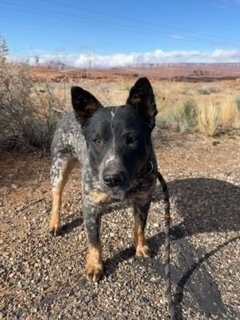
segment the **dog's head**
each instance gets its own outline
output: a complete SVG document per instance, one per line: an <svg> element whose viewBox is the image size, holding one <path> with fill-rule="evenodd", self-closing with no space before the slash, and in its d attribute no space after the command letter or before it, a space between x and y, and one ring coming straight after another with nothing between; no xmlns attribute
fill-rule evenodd
<svg viewBox="0 0 240 320"><path fill-rule="evenodd" d="M157 111L153 91L150 83L147 78L140 78L131 89L126 104L116 107L110 107L104 108L98 100L90 93L78 87L72 87L71 91L73 108L76 116L77 121L81 124L82 132L85 137L87 145L89 161L94 175L97 176L103 190L112 197L122 199L131 188L148 162L152 152L151 133L155 125L155 118Z"/></svg>

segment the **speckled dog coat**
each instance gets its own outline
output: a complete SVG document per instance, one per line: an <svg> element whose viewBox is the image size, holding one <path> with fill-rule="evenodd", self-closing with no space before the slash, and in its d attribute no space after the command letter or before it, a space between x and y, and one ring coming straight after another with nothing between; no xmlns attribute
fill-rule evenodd
<svg viewBox="0 0 240 320"><path fill-rule="evenodd" d="M89 250L86 269L86 275L89 280L98 281L103 274L102 247L100 239L100 228L101 216L107 205L114 201L122 201L126 199L131 199L133 203L135 220L134 229L134 241L136 249L136 255L142 257L148 257L149 249L144 236L144 230L151 201L157 178L157 164L151 140L151 133L155 125L155 118L157 111L153 91L150 83L147 78L140 78L131 89L126 104L115 107L103 107L93 95L79 87L72 87L71 93L74 112L65 116L55 133L51 148L52 156L51 181L53 186L53 202L50 229L51 233L57 234L61 232L60 212L62 193L69 173L76 162L80 162L82 166L82 182L83 216L88 238L88 244Z"/></svg>

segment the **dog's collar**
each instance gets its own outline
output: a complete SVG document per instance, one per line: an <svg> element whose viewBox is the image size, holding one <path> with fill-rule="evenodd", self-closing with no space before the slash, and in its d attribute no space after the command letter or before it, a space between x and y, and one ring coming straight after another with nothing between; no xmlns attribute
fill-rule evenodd
<svg viewBox="0 0 240 320"><path fill-rule="evenodd" d="M152 173L154 169L154 168L153 164L151 160L149 160L144 166L142 172L143 175L147 175Z"/></svg>

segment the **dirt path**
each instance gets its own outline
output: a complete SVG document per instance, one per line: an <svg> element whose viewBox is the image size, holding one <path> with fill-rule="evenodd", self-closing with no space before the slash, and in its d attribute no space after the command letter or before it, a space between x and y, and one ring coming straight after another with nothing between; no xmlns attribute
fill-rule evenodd
<svg viewBox="0 0 240 320"><path fill-rule="evenodd" d="M135 260L132 239L132 211L129 205L114 206L103 216L102 239L104 246L105 276L98 285L86 282L83 275L86 256L86 239L82 221L81 208L80 169L75 169L64 195L63 215L64 231L62 236L53 238L47 232L51 207L51 187L49 181L50 157L38 154L29 155L0 155L0 241L1 249L0 276L0 319L149 319L168 319L165 304L162 254L164 247L164 230L162 197L160 189L156 190L147 227L147 237L152 248L152 257L147 260ZM171 197L172 225L172 267L173 295L178 319L240 319L240 267L240 136L227 136L216 139L209 139L192 135L181 135L155 132L156 151L161 171L168 183Z"/></svg>

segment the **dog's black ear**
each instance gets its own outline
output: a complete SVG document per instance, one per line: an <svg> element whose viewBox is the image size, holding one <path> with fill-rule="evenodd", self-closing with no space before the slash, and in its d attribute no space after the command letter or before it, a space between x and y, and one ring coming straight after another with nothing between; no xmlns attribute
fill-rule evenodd
<svg viewBox="0 0 240 320"><path fill-rule="evenodd" d="M127 104L129 104L137 108L144 120L148 125L150 127L153 129L155 125L155 117L158 113L155 101L153 90L151 85L149 81L146 77L142 77L144 78L139 78L135 84L131 89L127 100Z"/></svg>
<svg viewBox="0 0 240 320"><path fill-rule="evenodd" d="M98 109L103 107L99 101L89 92L77 86L73 86L71 89L71 94L72 102L73 110L74 108L76 118L80 123L83 126L86 122Z"/></svg>

